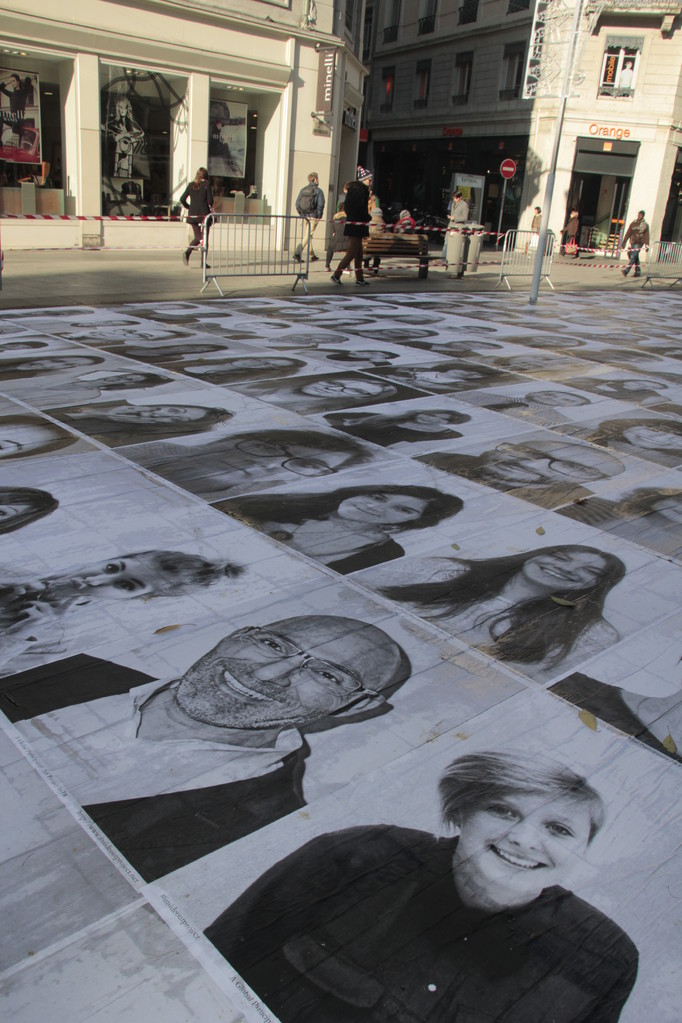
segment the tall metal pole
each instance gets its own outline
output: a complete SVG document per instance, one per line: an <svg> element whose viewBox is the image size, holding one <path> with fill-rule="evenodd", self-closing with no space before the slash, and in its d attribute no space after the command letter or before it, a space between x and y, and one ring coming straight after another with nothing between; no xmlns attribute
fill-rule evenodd
<svg viewBox="0 0 682 1023"><path fill-rule="evenodd" d="M503 178L503 188L500 207L500 211L497 231L496 246L499 246L501 235L501 228L503 216L507 185L507 178Z"/></svg>
<svg viewBox="0 0 682 1023"><path fill-rule="evenodd" d="M556 170L566 108L570 90L572 85L580 22L582 16L585 0L577 0L571 31L570 44L561 87L559 112L556 124L552 155L546 184L541 222L529 300L529 304L533 305L537 302L547 241L548 225L556 175Z"/></svg>

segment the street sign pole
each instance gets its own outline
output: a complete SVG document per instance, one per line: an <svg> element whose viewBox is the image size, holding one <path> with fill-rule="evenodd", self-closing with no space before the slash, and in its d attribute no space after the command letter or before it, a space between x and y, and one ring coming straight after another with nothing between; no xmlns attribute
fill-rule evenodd
<svg viewBox="0 0 682 1023"><path fill-rule="evenodd" d="M547 242L549 217L554 188L559 151L567 102L571 89L577 56L580 26L585 0L576 0L568 51L566 55L561 86L559 113L556 122L552 155L546 185L540 227L529 300L530 306L537 303Z"/></svg>
<svg viewBox="0 0 682 1023"><path fill-rule="evenodd" d="M497 246L501 237L501 230L507 186L507 181L512 179L515 175L517 170L516 162L509 158L507 158L502 161L500 168L500 173L503 178L503 189L500 206L500 211L497 234L496 245Z"/></svg>
<svg viewBox="0 0 682 1023"><path fill-rule="evenodd" d="M496 247L500 244L501 236L501 229L507 184L507 178L504 178L500 209L497 232Z"/></svg>

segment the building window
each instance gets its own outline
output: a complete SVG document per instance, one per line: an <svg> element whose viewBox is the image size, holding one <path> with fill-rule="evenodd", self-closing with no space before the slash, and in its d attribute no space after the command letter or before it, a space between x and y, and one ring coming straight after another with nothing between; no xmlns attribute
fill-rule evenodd
<svg viewBox="0 0 682 1023"><path fill-rule="evenodd" d="M466 24L475 22L477 19L479 0L465 0L464 4L459 9L459 24Z"/></svg>
<svg viewBox="0 0 682 1023"><path fill-rule="evenodd" d="M214 197L229 196L233 190L249 191L255 184L254 171L258 113L249 112L247 104L240 102L225 89L213 85L210 92L209 115L209 135L207 167Z"/></svg>
<svg viewBox="0 0 682 1023"><path fill-rule="evenodd" d="M512 100L518 98L522 88L525 66L525 46L523 42L506 44L504 49L503 76L503 86L500 91L499 96L500 100Z"/></svg>
<svg viewBox="0 0 682 1023"><path fill-rule="evenodd" d="M429 34L435 32L435 25L437 9L437 0L423 0L422 5L421 15L418 20L418 35Z"/></svg>
<svg viewBox="0 0 682 1023"><path fill-rule="evenodd" d="M416 72L415 88L414 109L421 109L427 107L430 84L431 70L431 59L417 61Z"/></svg>
<svg viewBox="0 0 682 1023"><path fill-rule="evenodd" d="M346 0L345 11L345 26L348 33L352 35L355 18L355 11L357 0Z"/></svg>
<svg viewBox="0 0 682 1023"><path fill-rule="evenodd" d="M186 79L160 73L100 64L101 172L102 213L106 215L165 214L172 208L173 185L179 176L173 172L173 143L187 122ZM244 170L233 176L243 178Z"/></svg>
<svg viewBox="0 0 682 1023"><path fill-rule="evenodd" d="M380 112L387 112L392 110L394 93L395 79L395 67L384 67L381 74L382 82L382 100L380 106Z"/></svg>
<svg viewBox="0 0 682 1023"><path fill-rule="evenodd" d="M530 0L510 0L507 12L509 14L521 12L529 10Z"/></svg>
<svg viewBox="0 0 682 1023"><path fill-rule="evenodd" d="M453 105L463 105L468 104L471 85L473 66L473 52L469 51L456 54L455 61L454 76L452 101Z"/></svg>
<svg viewBox="0 0 682 1023"><path fill-rule="evenodd" d="M623 37L607 37L602 67L599 90L599 96L608 96L618 98L629 98L634 95L637 73L643 42L643 38Z"/></svg>
<svg viewBox="0 0 682 1023"><path fill-rule="evenodd" d="M362 58L364 64L368 64L371 60L372 48L372 42L374 19L374 5L368 4L365 9L363 35Z"/></svg>
<svg viewBox="0 0 682 1023"><path fill-rule="evenodd" d="M385 18L385 23L383 31L383 42L388 43L396 41L398 37L398 33L401 11L401 0L392 0L386 5Z"/></svg>

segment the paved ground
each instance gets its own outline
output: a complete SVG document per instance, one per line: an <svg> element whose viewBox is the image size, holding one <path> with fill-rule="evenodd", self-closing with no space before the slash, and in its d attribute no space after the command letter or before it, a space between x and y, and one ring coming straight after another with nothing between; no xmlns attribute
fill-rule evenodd
<svg viewBox="0 0 682 1023"><path fill-rule="evenodd" d="M524 294L495 293L493 269L459 283L434 270L426 283L404 276L340 290L315 271L307 299L279 283L244 281L225 299L199 299L199 273L168 254L8 253L0 303L0 504L1 794L8 824L3 830L1 974L7 1018L20 1023L140 1020L310 1023L447 1019L678 1021L679 1017L680 767L682 741L680 563L682 549L680 295L641 289L617 273L557 265L556 288L530 310ZM437 784L449 772L450 827L441 815Z"/></svg>
<svg viewBox="0 0 682 1023"><path fill-rule="evenodd" d="M159 250L131 252L106 250L84 251L6 251L0 298L0 308L30 307L36 304L36 295L41 305L60 305L78 302L100 305L124 301L145 301L152 295L158 300L197 299L203 286L199 266L183 267L179 252ZM391 269L398 263L385 261L380 277L372 282L372 292L383 294L406 290L411 293L492 291L498 288L500 253L485 249L478 272L469 274L460 282L439 267L433 267L426 281L419 281L413 268ZM620 291L638 290L639 282L621 277L619 266L612 262L602 262L601 257L576 259L557 257L553 264L552 281L559 292L616 289ZM229 277L224 291L237 297L258 294L284 297L290 294L295 277ZM334 288L321 260L310 265L309 290L311 294L330 293ZM513 281L513 291L529 292L530 278ZM204 295L211 300L220 296L212 284ZM542 284L542 293L550 292L549 286ZM302 292L300 283L295 290Z"/></svg>

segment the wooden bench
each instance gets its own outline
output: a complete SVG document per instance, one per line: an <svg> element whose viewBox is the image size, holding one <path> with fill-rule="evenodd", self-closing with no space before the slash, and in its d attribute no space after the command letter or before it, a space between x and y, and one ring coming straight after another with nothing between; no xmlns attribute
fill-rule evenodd
<svg viewBox="0 0 682 1023"><path fill-rule="evenodd" d="M429 261L432 257L428 254L428 237L423 234L394 234L388 231L384 233L371 235L363 241L363 255L365 259L375 257L410 257L419 260L418 278L423 279L427 278Z"/></svg>

